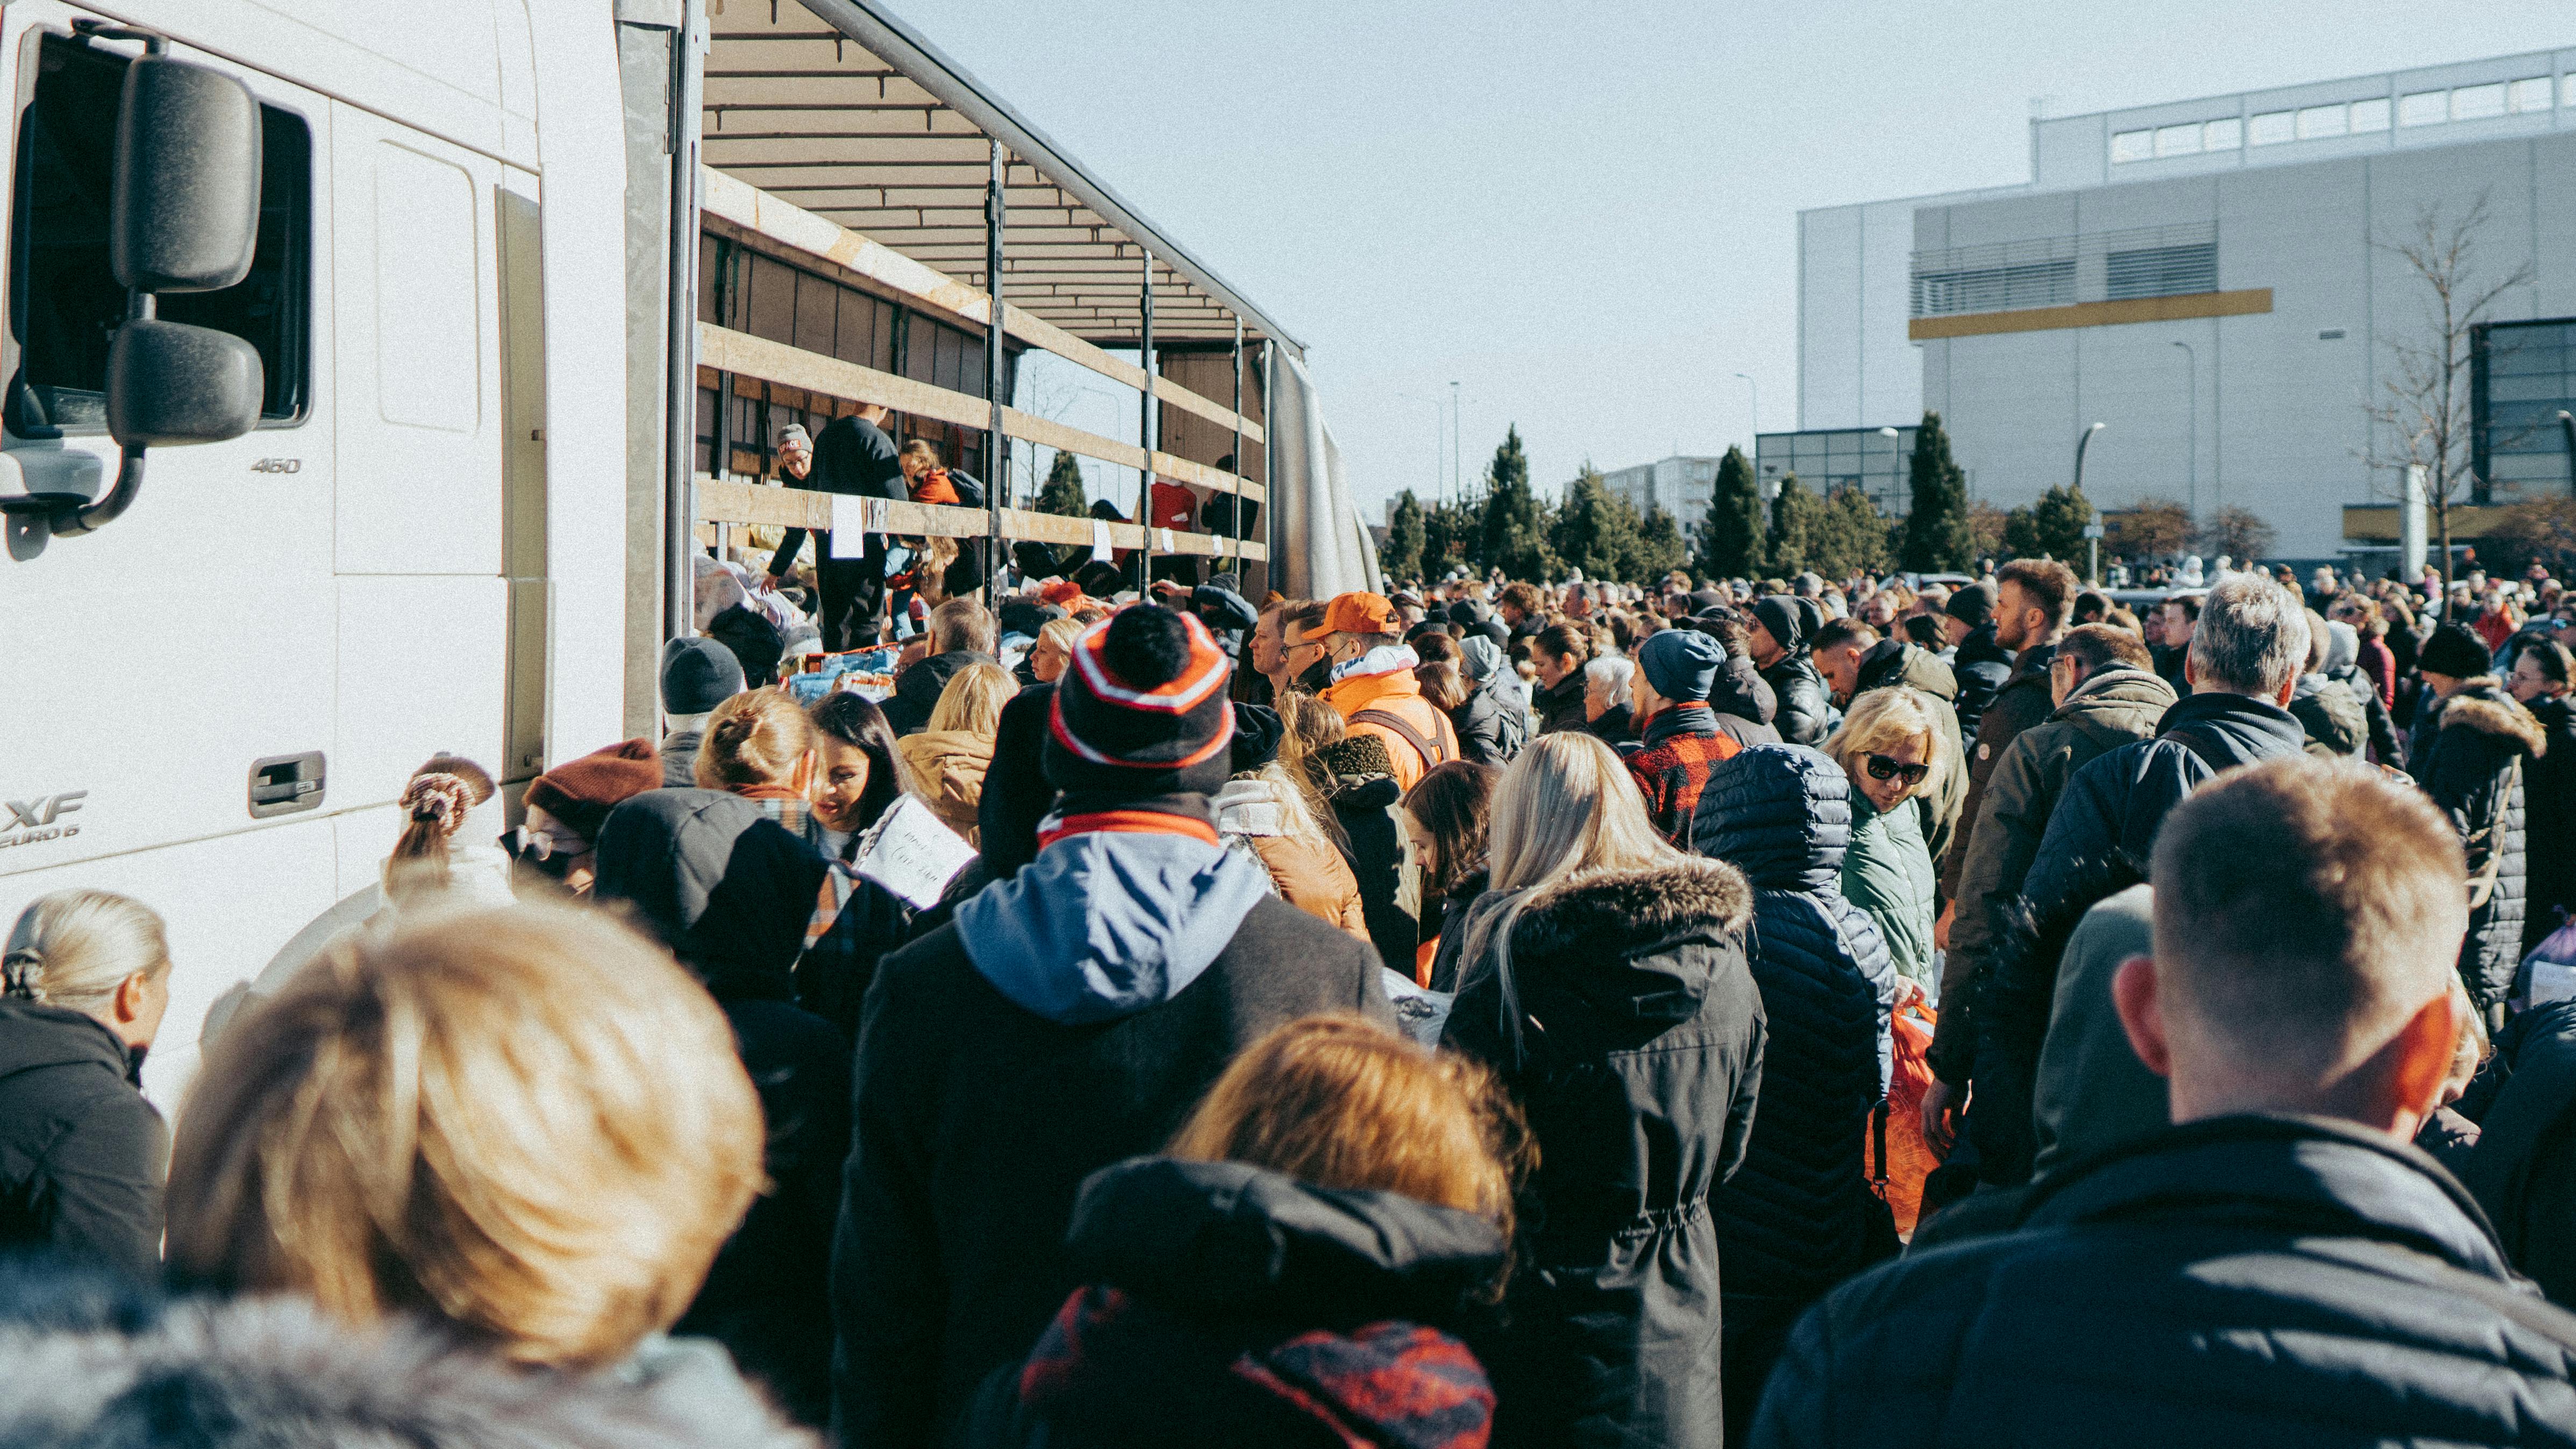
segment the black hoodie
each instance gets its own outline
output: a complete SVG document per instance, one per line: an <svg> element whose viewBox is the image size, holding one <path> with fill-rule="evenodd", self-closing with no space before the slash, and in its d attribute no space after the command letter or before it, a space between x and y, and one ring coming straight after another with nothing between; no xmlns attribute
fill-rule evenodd
<svg viewBox="0 0 2576 1449"><path fill-rule="evenodd" d="M1469 1298L1501 1270L1505 1245L1494 1225L1475 1215L1384 1192L1325 1189L1246 1164L1138 1157L1099 1171L1083 1183L1066 1246L1089 1286L1071 1296L1026 1363L1009 1365L986 1378L959 1436L966 1449L1085 1449L1094 1445L1297 1445L1352 1442L1425 1449L1483 1441L1495 1395L1470 1350L1447 1330L1470 1314Z"/></svg>
<svg viewBox="0 0 2576 1449"><path fill-rule="evenodd" d="M96 1258L147 1283L158 1278L168 1146L167 1128L133 1083L126 1047L107 1027L85 1013L22 999L0 999L0 1250L44 1246Z"/></svg>
<svg viewBox="0 0 2576 1449"><path fill-rule="evenodd" d="M793 970L828 867L805 843L743 797L707 790L657 790L632 797L611 812L599 833L596 899L623 902L703 981L733 1025L739 1051L761 1098L769 1138L764 1166L771 1185L720 1253L698 1298L674 1331L712 1336L725 1344L747 1374L767 1382L791 1415L819 1426L828 1414L832 1328L827 1291L831 1244L850 1139L850 1044L832 1024L794 1005Z"/></svg>

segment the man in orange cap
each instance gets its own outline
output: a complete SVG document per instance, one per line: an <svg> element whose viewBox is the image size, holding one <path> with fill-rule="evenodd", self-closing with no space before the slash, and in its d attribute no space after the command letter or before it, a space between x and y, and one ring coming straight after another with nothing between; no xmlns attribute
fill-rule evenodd
<svg viewBox="0 0 2576 1449"><path fill-rule="evenodd" d="M1349 734L1377 736L1385 746L1398 784L1408 791L1432 765L1461 757L1453 725L1443 712L1423 696L1414 671L1421 660L1402 640L1402 622L1390 600L1379 594L1356 592L1337 595L1327 605L1322 631L1332 682L1321 697L1343 715Z"/></svg>

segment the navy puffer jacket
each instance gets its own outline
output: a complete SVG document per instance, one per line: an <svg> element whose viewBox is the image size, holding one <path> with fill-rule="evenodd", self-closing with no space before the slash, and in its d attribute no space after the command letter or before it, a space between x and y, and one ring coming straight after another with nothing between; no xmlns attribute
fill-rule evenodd
<svg viewBox="0 0 2576 1449"><path fill-rule="evenodd" d="M1852 831L1849 782L1842 769L1808 746L1768 745L1749 748L1713 768L1692 828L1696 850L1737 866L1754 886L1753 919L1744 944L1768 1025L1764 1067L1742 1167L1711 1197L1718 1230L1727 1340L1725 1398L1732 1429L1743 1427L1786 1332L1799 1310L1884 1253L1893 1233L1866 1176L1870 1118L1886 1090L1892 1058L1891 1022L1899 977L1871 917L1840 895L1840 872Z"/></svg>

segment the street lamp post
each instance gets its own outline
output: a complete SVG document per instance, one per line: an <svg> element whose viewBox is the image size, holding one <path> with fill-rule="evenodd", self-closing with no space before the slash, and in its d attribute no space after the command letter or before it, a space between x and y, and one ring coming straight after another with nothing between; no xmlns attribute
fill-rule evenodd
<svg viewBox="0 0 2576 1449"><path fill-rule="evenodd" d="M2567 410L2561 409L2556 414L2565 441L2571 469L2571 492L2576 494L2576 415Z"/></svg>
<svg viewBox="0 0 2576 1449"><path fill-rule="evenodd" d="M2185 351L2187 359L2187 414L2189 434L2188 451L2189 509L2195 524L2197 519L2197 453L2196 352L2188 343L2177 340L2170 344Z"/></svg>
<svg viewBox="0 0 2576 1449"><path fill-rule="evenodd" d="M1758 382L1750 375L1740 371L1733 374L1736 378L1747 382L1750 395L1751 430L1756 436L1758 449L1759 418L1758 397Z"/></svg>
<svg viewBox="0 0 2576 1449"><path fill-rule="evenodd" d="M1878 435L1889 440L1891 444L1891 476L1896 470L1895 464L1901 459L1902 454L1899 430L1892 426L1882 426L1875 430ZM1864 478L1863 492L1866 497L1867 492Z"/></svg>
<svg viewBox="0 0 2576 1449"><path fill-rule="evenodd" d="M2080 494L2084 463L2091 438L2105 427L2104 423L2098 421L2091 424L2079 437L2074 464L2073 491ZM2099 535L2093 534L2087 537L2089 557L2088 580L2098 581Z"/></svg>
<svg viewBox="0 0 2576 1449"><path fill-rule="evenodd" d="M1463 499L1462 456L1460 452L1459 395L1459 382L1453 379L1452 386L1451 414L1452 428L1451 450L1452 492Z"/></svg>

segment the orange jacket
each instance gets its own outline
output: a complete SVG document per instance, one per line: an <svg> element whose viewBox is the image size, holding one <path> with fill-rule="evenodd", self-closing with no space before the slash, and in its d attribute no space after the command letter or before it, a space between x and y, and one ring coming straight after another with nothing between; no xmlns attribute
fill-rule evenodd
<svg viewBox="0 0 2576 1449"><path fill-rule="evenodd" d="M1343 715L1349 735L1373 735L1383 742L1394 765L1395 779L1407 792L1433 764L1462 757L1452 722L1421 693L1419 682L1411 668L1400 668L1384 673L1349 677L1328 687L1321 697ZM1442 751L1439 760L1426 760L1412 744L1387 726L1354 718L1360 711L1374 709L1398 716Z"/></svg>

